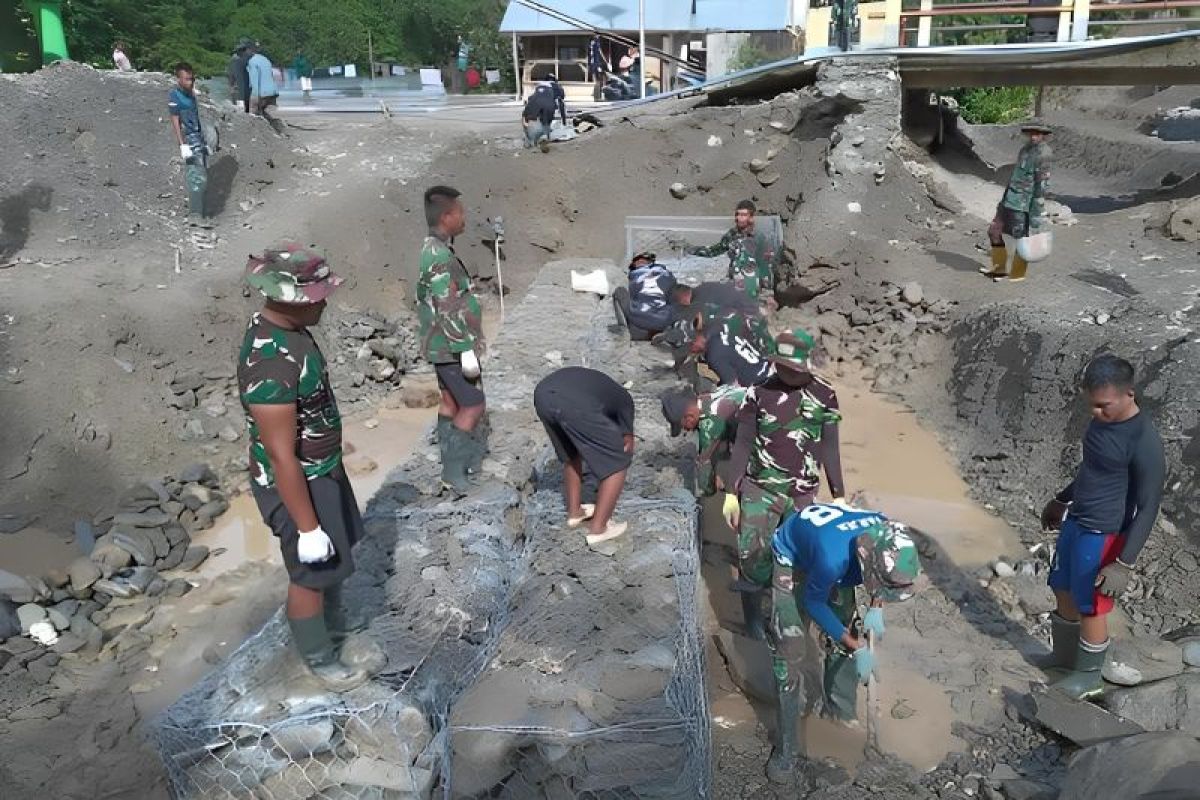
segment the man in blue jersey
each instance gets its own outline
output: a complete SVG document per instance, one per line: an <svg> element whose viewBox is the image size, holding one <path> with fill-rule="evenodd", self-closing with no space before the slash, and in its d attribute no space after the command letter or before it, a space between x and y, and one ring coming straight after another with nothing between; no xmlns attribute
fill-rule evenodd
<svg viewBox="0 0 1200 800"><path fill-rule="evenodd" d="M877 637L884 633L882 603L906 600L916 592L921 569L916 547L906 527L875 511L855 509L843 504L814 503L797 510L776 530L771 543L774 557L771 617L768 634L778 695L777 741L767 765L767 777L774 782L789 782L798 758L796 726L805 705L802 666L808 655L806 628L813 622L819 628L824 660L822 715L846 721L856 718L857 683L867 681L874 669L873 655L866 645L866 631ZM862 585L869 599L869 608L859 622L855 589Z"/></svg>

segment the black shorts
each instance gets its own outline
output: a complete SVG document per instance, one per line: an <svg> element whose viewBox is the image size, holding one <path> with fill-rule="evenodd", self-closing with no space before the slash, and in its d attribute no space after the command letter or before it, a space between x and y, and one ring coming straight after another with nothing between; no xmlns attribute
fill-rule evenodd
<svg viewBox="0 0 1200 800"><path fill-rule="evenodd" d="M576 406L567 408L567 403L558 401L559 395L551 391L535 392L535 410L549 437L559 460L564 464L578 456L599 481L629 467L633 457L624 451L624 436L617 422L598 412Z"/></svg>
<svg viewBox="0 0 1200 800"><path fill-rule="evenodd" d="M297 556L298 530L275 488L253 487L252 491L263 519L279 539L284 563L288 573L290 582L306 588L322 590L338 585L354 572L352 548L365 534L363 522L351 485L343 469L340 465L327 475L310 479L308 483L311 499L321 527L332 541L336 554L326 561L312 564L301 563Z"/></svg>
<svg viewBox="0 0 1200 800"><path fill-rule="evenodd" d="M482 390L482 377L471 380L467 379L462 372L461 364L453 363L435 364L435 370L439 388L449 391L458 406L463 408L483 405L485 401L485 396Z"/></svg>

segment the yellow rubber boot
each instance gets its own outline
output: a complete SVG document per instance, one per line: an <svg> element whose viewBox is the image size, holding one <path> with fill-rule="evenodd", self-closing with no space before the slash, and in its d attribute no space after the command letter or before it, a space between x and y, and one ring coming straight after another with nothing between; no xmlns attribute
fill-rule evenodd
<svg viewBox="0 0 1200 800"><path fill-rule="evenodd" d="M990 257L991 263L989 267L981 267L980 270L985 276L993 278L1004 277L1007 273L1007 263L1008 253L1006 247L1002 246L991 246Z"/></svg>
<svg viewBox="0 0 1200 800"><path fill-rule="evenodd" d="M1012 270L1009 276L1010 282L1016 282L1025 280L1028 265L1027 261L1018 254L1014 255Z"/></svg>

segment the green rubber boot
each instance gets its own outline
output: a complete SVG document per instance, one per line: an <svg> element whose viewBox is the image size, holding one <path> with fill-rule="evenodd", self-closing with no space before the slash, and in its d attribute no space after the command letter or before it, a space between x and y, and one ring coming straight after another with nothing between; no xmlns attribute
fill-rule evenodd
<svg viewBox="0 0 1200 800"><path fill-rule="evenodd" d="M446 429L452 425L452 418L438 415L433 437L433 442L440 444L444 438Z"/></svg>
<svg viewBox="0 0 1200 800"><path fill-rule="evenodd" d="M1060 692L1075 700L1086 700L1101 697L1104 692L1104 685L1102 671L1111 640L1098 644L1090 643L1080 637L1074 667L1065 677L1051 684L1051 688Z"/></svg>
<svg viewBox="0 0 1200 800"><path fill-rule="evenodd" d="M472 444L472 448L466 467L473 478L478 479L482 471L482 462L488 451L488 438L489 428L486 419L481 419L474 429L469 434Z"/></svg>
<svg viewBox="0 0 1200 800"><path fill-rule="evenodd" d="M765 622L762 605L762 591L741 591L740 595L743 612L745 631L745 635L752 640L765 641Z"/></svg>
<svg viewBox="0 0 1200 800"><path fill-rule="evenodd" d="M293 639L299 652L312 674L331 691L338 692L350 691L366 682L368 676L365 670L345 666L338 660L338 650L331 637L323 614L305 618L287 618Z"/></svg>
<svg viewBox="0 0 1200 800"><path fill-rule="evenodd" d="M1080 635L1080 621L1070 621L1063 618L1055 612L1051 612L1050 616L1051 626L1051 653L1033 658L1032 662L1039 668L1046 671L1057 670L1071 670L1075 665L1076 656L1079 649Z"/></svg>
<svg viewBox="0 0 1200 800"><path fill-rule="evenodd" d="M800 713L800 693L798 689L787 690L779 687L777 694L778 702L776 713L776 742L766 765L766 774L771 783L790 784L796 776L799 757L797 745L797 729Z"/></svg>
<svg viewBox="0 0 1200 800"><path fill-rule="evenodd" d="M335 645L339 645L349 635L365 629L366 625L365 621L348 610L342 596L342 588L340 584L323 590L323 607L325 622L331 638Z"/></svg>
<svg viewBox="0 0 1200 800"><path fill-rule="evenodd" d="M452 424L446 427L438 443L441 451L442 469L441 481L443 489L458 498L466 497L469 489L467 473L467 464L474 446L470 433L463 431Z"/></svg>

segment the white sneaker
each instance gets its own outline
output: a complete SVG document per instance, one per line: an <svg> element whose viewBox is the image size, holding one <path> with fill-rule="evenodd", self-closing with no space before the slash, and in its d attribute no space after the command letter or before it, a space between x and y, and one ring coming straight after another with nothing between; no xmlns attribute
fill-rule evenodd
<svg viewBox="0 0 1200 800"><path fill-rule="evenodd" d="M579 517L568 517L567 522L567 526L572 529L578 527L584 522L590 520L594 515L596 507L592 504L581 504L581 508L583 515Z"/></svg>
<svg viewBox="0 0 1200 800"><path fill-rule="evenodd" d="M593 546L618 537L624 534L628 528L628 523L623 522L619 523L610 521L607 525L605 531L599 534L588 534L586 537L587 545Z"/></svg>

